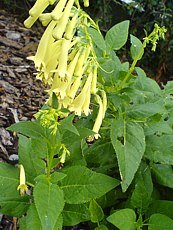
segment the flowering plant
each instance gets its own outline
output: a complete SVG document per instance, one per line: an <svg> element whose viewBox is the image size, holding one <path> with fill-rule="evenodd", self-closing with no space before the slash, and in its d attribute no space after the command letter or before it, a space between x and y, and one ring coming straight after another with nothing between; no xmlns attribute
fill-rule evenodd
<svg viewBox="0 0 173 230"><path fill-rule="evenodd" d="M172 104L172 93L173 85L171 81L161 90L157 83L147 77L142 69L135 66L141 58L148 43L152 43L152 50L156 49L157 40L164 38L165 28L155 25L153 32L145 37L143 43L134 36L130 34L132 64L121 62L116 53L127 42L128 36L129 21L124 21L112 27L106 34L105 39L102 35L97 24L82 10L78 0L43 0L38 0L29 12L30 16L24 23L26 27L30 28L38 18L46 29L40 41L36 54L28 59L34 61L37 72L36 78L41 80L47 87L48 98L44 106L35 115L35 120L20 122L12 125L7 129L17 132L19 137L19 168L2 163L0 165L0 175L1 179L0 190L2 195L0 198L1 212L19 218L19 229L56 229L60 230L65 226L73 226L86 221L87 229L103 230L116 228L123 230L141 229L147 226L149 230L173 227L173 221L164 205L173 205L172 201L160 200L161 189L157 188L157 183L173 189L173 183L171 178L173 159L171 153L171 139L173 135ZM55 8L49 14L43 11L51 4L55 4ZM83 0L85 8L89 5L89 1Z"/></svg>

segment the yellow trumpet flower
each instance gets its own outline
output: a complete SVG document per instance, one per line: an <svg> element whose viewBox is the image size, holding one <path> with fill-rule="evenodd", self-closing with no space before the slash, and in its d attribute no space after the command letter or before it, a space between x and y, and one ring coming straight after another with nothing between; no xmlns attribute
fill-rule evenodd
<svg viewBox="0 0 173 230"><path fill-rule="evenodd" d="M17 186L17 190L20 190L20 195L23 196L28 190L28 188L26 184L25 171L23 165L21 165L23 164L19 165L20 169L20 183L18 187Z"/></svg>
<svg viewBox="0 0 173 230"><path fill-rule="evenodd" d="M39 17L40 15L49 5L50 4L48 0L37 0L34 5L29 11L29 15L32 17Z"/></svg>
<svg viewBox="0 0 173 230"><path fill-rule="evenodd" d="M51 14L52 19L56 21L59 20L62 15L63 10L67 2L67 0L60 0L55 7Z"/></svg>
<svg viewBox="0 0 173 230"><path fill-rule="evenodd" d="M39 17L39 19L43 26L47 26L52 19L51 17L51 13L43 13L45 14L41 14Z"/></svg>
<svg viewBox="0 0 173 230"><path fill-rule="evenodd" d="M67 72L67 67L68 57L68 53L70 46L71 40L66 40L68 39L63 38L61 48L60 54L61 52L59 59L59 63L57 71L60 77L63 78L64 78Z"/></svg>
<svg viewBox="0 0 173 230"><path fill-rule="evenodd" d="M84 0L84 6L87 7L89 6L89 0Z"/></svg>
<svg viewBox="0 0 173 230"><path fill-rule="evenodd" d="M85 84L82 89L78 96L76 97L72 103L69 108L70 111L74 111L76 115L81 116L82 108L84 108L86 113L87 113L86 111L86 107L84 107L88 104L86 102L86 105L84 105L87 98L88 101L87 94L88 90L90 95L90 89L92 77L92 74L89 74L89 75L85 83Z"/></svg>
<svg viewBox="0 0 173 230"><path fill-rule="evenodd" d="M68 23L68 24L65 30L65 35L63 36L67 39L71 40L73 36L77 22L78 22L78 13L76 13Z"/></svg>
<svg viewBox="0 0 173 230"><path fill-rule="evenodd" d="M96 95L95 96L96 100L99 105L99 109L98 114L96 119L92 130L97 134L94 134L95 139L98 139L100 137L99 133L98 133L102 123L103 117L103 112L104 112L103 108L103 104L101 99L100 96Z"/></svg>
<svg viewBox="0 0 173 230"><path fill-rule="evenodd" d="M74 0L69 0L61 17L53 32L53 37L57 40L61 39L63 35L63 33L64 33L69 19L71 11L71 9L74 3Z"/></svg>

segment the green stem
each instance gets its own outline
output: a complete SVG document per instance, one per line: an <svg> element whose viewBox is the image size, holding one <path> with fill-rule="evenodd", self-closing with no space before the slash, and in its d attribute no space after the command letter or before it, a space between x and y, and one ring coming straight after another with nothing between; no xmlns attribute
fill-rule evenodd
<svg viewBox="0 0 173 230"><path fill-rule="evenodd" d="M145 47L146 47L146 41L144 41L142 46L138 55L133 61L131 66L128 72L122 82L118 89L121 90L124 86L125 84L128 80L130 76L133 72L137 63L141 56Z"/></svg>

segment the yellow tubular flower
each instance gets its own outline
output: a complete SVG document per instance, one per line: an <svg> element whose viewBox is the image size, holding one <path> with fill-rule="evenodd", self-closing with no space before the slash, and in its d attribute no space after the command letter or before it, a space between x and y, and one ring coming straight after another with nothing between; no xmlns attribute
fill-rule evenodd
<svg viewBox="0 0 173 230"><path fill-rule="evenodd" d="M94 134L95 139L98 139L100 135L98 133L102 123L103 117L103 111L104 113L103 108L103 104L101 99L100 96L96 95L95 95L97 103L99 104L99 109L97 117L95 121L95 123L92 130L97 134Z"/></svg>
<svg viewBox="0 0 173 230"><path fill-rule="evenodd" d="M50 4L48 0L37 0L34 5L29 11L29 15L33 17L39 17L40 15L49 5Z"/></svg>
<svg viewBox="0 0 173 230"><path fill-rule="evenodd" d="M71 9L74 3L74 0L70 0L68 1L62 16L61 17L56 27L53 32L53 37L57 40L61 39L63 35L63 33L64 33L69 19L71 11Z"/></svg>
<svg viewBox="0 0 173 230"><path fill-rule="evenodd" d="M51 14L52 19L55 20L59 20L59 19L61 16L64 8L67 2L67 0L60 0L56 6L55 7Z"/></svg>
<svg viewBox="0 0 173 230"><path fill-rule="evenodd" d="M74 58L69 64L67 68L67 72L66 74L65 81L62 82L61 80L61 82L59 86L58 87L58 91L56 91L60 93L60 97L63 99L66 95L67 94L66 91L71 81L71 79L73 75L76 64L79 58L80 53L78 50L78 52ZM54 87L53 83L52 86ZM63 82L63 86L62 84Z"/></svg>
<svg viewBox="0 0 173 230"><path fill-rule="evenodd" d="M54 42L54 40L52 36L52 31L56 24L56 22L52 21L48 26L45 31L39 43L36 54L33 58L34 59L29 58L34 61L36 69L39 70L40 68L41 63L43 63L47 57L47 53L50 49L50 45Z"/></svg>
<svg viewBox="0 0 173 230"><path fill-rule="evenodd" d="M84 6L87 7L89 6L89 0L84 0Z"/></svg>
<svg viewBox="0 0 173 230"><path fill-rule="evenodd" d="M26 28L30 28L35 22L39 17L44 10L50 5L48 4L53 4L55 1L56 0L52 0L51 3L49 2L51 1L45 0L37 0L33 7L30 9L29 14L30 15L24 22L24 24Z"/></svg>
<svg viewBox="0 0 173 230"><path fill-rule="evenodd" d="M67 40L64 38L63 37L61 48L59 60L58 70L57 71L60 77L63 78L64 78L67 72L67 65L68 57L68 53L70 46L71 40Z"/></svg>
<svg viewBox="0 0 173 230"><path fill-rule="evenodd" d="M78 21L78 13L76 13L70 21L69 21L67 26L65 30L65 35L63 36L67 39L71 40L74 34L75 28Z"/></svg>
<svg viewBox="0 0 173 230"><path fill-rule="evenodd" d="M27 28L31 28L31 27L35 22L38 18L39 17L33 17L29 16L24 22L24 26Z"/></svg>
<svg viewBox="0 0 173 230"><path fill-rule="evenodd" d="M97 66L94 66L93 69L92 81L91 86L91 94L96 94L97 90L96 86L97 84Z"/></svg>
<svg viewBox="0 0 173 230"><path fill-rule="evenodd" d="M20 166L19 164L20 170L20 183L18 187L17 186L17 190L20 190L20 195L22 196L27 192L28 188L26 184L26 181L24 168L22 164Z"/></svg>
<svg viewBox="0 0 173 230"><path fill-rule="evenodd" d="M88 47L84 49L78 62L75 69L74 75L77 76L81 76L81 72L83 71L83 67L89 55L90 51L90 46L88 46Z"/></svg>
<svg viewBox="0 0 173 230"><path fill-rule="evenodd" d="M39 19L43 26L47 26L52 19L51 17L51 13L43 13L45 14L41 14L39 17Z"/></svg>
<svg viewBox="0 0 173 230"><path fill-rule="evenodd" d="M88 90L90 95L90 89L92 77L92 73L91 75L90 73L86 81L84 86L79 94L74 100L69 108L70 111L74 111L76 115L81 116L82 108L84 105L87 98L88 101L87 94ZM86 113L88 113L87 111Z"/></svg>

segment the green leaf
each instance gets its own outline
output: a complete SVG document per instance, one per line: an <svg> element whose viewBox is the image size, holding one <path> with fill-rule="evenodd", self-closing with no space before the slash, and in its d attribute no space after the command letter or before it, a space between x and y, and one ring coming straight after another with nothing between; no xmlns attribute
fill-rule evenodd
<svg viewBox="0 0 173 230"><path fill-rule="evenodd" d="M140 60L142 58L144 51L143 45L141 41L136 37L132 35L130 35L131 44L132 44L130 49L132 58L134 59L132 60Z"/></svg>
<svg viewBox="0 0 173 230"><path fill-rule="evenodd" d="M51 229L55 229L54 228L58 220L58 218L62 211L64 207L64 197L63 192L59 187L58 185L52 184L48 182L46 184L46 180L43 184L43 181L39 181L34 188L33 194L36 207L39 217L41 221L42 227L43 230Z"/></svg>
<svg viewBox="0 0 173 230"><path fill-rule="evenodd" d="M31 204L29 209L28 210L27 215L21 219L19 223L20 229L21 230L42 230L42 227L41 222L39 218L38 213L34 204Z"/></svg>
<svg viewBox="0 0 173 230"><path fill-rule="evenodd" d="M91 217L91 221L94 223L97 223L101 221L104 217L104 214L102 209L98 203L93 199L90 201L89 208L90 213Z"/></svg>
<svg viewBox="0 0 173 230"><path fill-rule="evenodd" d="M136 230L136 216L135 212L131 209L123 209L118 211L117 211L108 217L107 220L114 225L119 229L122 230Z"/></svg>
<svg viewBox="0 0 173 230"><path fill-rule="evenodd" d="M89 202L91 199L95 199L100 197L117 186L119 185L119 181L110 177L106 175L94 172L91 170L83 166L73 166L63 170L63 172L67 175L60 183L65 195L65 199L67 203L72 204L77 204Z"/></svg>
<svg viewBox="0 0 173 230"><path fill-rule="evenodd" d="M160 214L153 214L150 218L148 226L148 230L161 230L161 229L165 230L169 230L173 229L173 220L170 218L164 215Z"/></svg>
<svg viewBox="0 0 173 230"><path fill-rule="evenodd" d="M62 213L63 215L63 222L64 226L73 226L78 224L82 222L90 220L90 215L88 207L88 204L66 204Z"/></svg>
<svg viewBox="0 0 173 230"><path fill-rule="evenodd" d="M157 213L165 215L171 218L173 217L173 201L165 200L154 200L150 205L147 211L147 213L146 211L148 217L152 215L153 214Z"/></svg>
<svg viewBox="0 0 173 230"><path fill-rule="evenodd" d="M117 161L116 156L114 152L114 149L111 142L107 140L106 141L101 139L98 140L98 141L93 144L88 148L86 148L83 152L85 158L87 162L87 165L91 168L98 172L107 174L107 173L110 169L115 167L117 165ZM106 151L106 155L105 153Z"/></svg>
<svg viewBox="0 0 173 230"><path fill-rule="evenodd" d="M112 27L107 33L105 39L106 44L112 49L117 50L119 50L126 42L128 37L129 21L127 20L122 22L121 22Z"/></svg>
<svg viewBox="0 0 173 230"><path fill-rule="evenodd" d="M115 149L118 161L119 169L122 181L122 190L125 192L131 183L138 168L145 150L145 137L144 132L141 126L137 123L135 123L131 122L127 123L121 119L117 120L116 118L112 123L111 132L111 139L114 149Z"/></svg>
<svg viewBox="0 0 173 230"><path fill-rule="evenodd" d="M161 135L161 133L157 132L158 136L157 135L147 136L146 141L146 148L145 157L152 161L156 163L167 164L173 165L173 156L172 152L173 146L173 135ZM164 132L164 127L163 130Z"/></svg>
<svg viewBox="0 0 173 230"><path fill-rule="evenodd" d="M53 91L52 98L52 106L54 109L58 109L58 99L55 93Z"/></svg>
<svg viewBox="0 0 173 230"><path fill-rule="evenodd" d="M29 197L26 196L22 197L21 197L19 192L17 189L17 188L19 184L19 169L13 166L9 165L5 163L0 163L0 210L3 214L10 215L18 217L24 214L27 209L29 206Z"/></svg>
<svg viewBox="0 0 173 230"><path fill-rule="evenodd" d="M102 50L103 51L107 50L106 49L106 47L104 39L101 33L97 30L91 27L90 28L89 26L88 31L93 41L96 45L96 46Z"/></svg>
<svg viewBox="0 0 173 230"><path fill-rule="evenodd" d="M164 90L162 91L166 94L172 94L173 92L173 81L168 81L166 85L165 87L164 85Z"/></svg>
<svg viewBox="0 0 173 230"><path fill-rule="evenodd" d="M153 186L150 169L147 165L143 163L138 171L136 175L135 186L130 200L132 205L133 205L133 208L136 208L140 210L145 211L149 205L151 201L151 197L153 190Z"/></svg>
<svg viewBox="0 0 173 230"><path fill-rule="evenodd" d="M150 117L154 115L159 113L161 114L165 112L163 105L162 105L155 103L147 103L145 104L136 105L129 107L131 108L127 111L127 115L135 120L135 119L138 120Z"/></svg>
<svg viewBox="0 0 173 230"><path fill-rule="evenodd" d="M35 122L31 121L22 121L17 123L16 123L7 128L7 130L14 131L24 135L28 137L34 138L37 139L43 139L47 136L45 136L44 128L40 125L38 124L40 123L33 121Z"/></svg>
<svg viewBox="0 0 173 230"><path fill-rule="evenodd" d="M108 228L104 225L100 225L93 230L108 230Z"/></svg>
<svg viewBox="0 0 173 230"><path fill-rule="evenodd" d="M66 174L60 172L56 172L56 171L52 173L51 176L51 181L54 185L55 184L59 181L64 179L66 176Z"/></svg>
<svg viewBox="0 0 173 230"><path fill-rule="evenodd" d="M48 152L47 146L44 141L41 142L40 140L32 139L26 137L22 135L19 135L19 163L23 165L25 169L26 176L26 180L31 183L35 183L34 180L37 175L44 173L45 169L46 166L44 161L40 158L44 158L47 156Z"/></svg>
<svg viewBox="0 0 173 230"><path fill-rule="evenodd" d="M65 118L60 122L60 127L59 125L60 129L65 130L67 130L77 135L79 135L79 133L75 126L72 124L74 117L74 115L72 114L70 115Z"/></svg>
<svg viewBox="0 0 173 230"><path fill-rule="evenodd" d="M162 185L172 188L173 188L173 170L171 166L172 165L156 164L152 164L152 171L155 177L157 182Z"/></svg>

